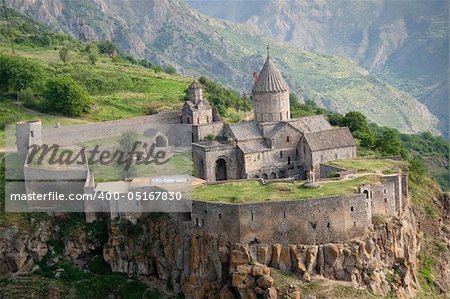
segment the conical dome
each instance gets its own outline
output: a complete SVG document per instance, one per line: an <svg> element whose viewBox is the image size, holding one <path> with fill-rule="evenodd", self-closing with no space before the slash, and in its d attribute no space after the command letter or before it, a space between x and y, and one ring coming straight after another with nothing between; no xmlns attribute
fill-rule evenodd
<svg viewBox="0 0 450 299"><path fill-rule="evenodd" d="M276 68L269 55L252 89L253 94L270 93L284 92L289 90L288 86L282 76L280 71Z"/></svg>
<svg viewBox="0 0 450 299"><path fill-rule="evenodd" d="M192 83L190 84L189 89L201 89L201 87L199 83L198 84L197 80L194 79Z"/></svg>

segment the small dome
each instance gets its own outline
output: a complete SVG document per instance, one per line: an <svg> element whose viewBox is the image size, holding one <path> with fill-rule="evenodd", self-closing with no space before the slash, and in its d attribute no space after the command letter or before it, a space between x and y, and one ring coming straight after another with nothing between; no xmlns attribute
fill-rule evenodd
<svg viewBox="0 0 450 299"><path fill-rule="evenodd" d="M281 73L274 64L269 55L251 91L255 94L284 92L289 90L288 86L281 74Z"/></svg>
<svg viewBox="0 0 450 299"><path fill-rule="evenodd" d="M194 79L192 83L190 84L189 89L201 89L201 85L197 82L198 81Z"/></svg>

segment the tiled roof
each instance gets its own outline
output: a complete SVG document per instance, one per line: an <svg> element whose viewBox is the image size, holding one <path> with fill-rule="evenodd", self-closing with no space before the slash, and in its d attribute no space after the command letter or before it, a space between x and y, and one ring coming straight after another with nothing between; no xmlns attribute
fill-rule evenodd
<svg viewBox="0 0 450 299"><path fill-rule="evenodd" d="M285 122L279 122L269 130L268 131L265 135L264 137L270 139L274 137L278 132L286 126L287 126L287 123Z"/></svg>
<svg viewBox="0 0 450 299"><path fill-rule="evenodd" d="M281 73L273 63L269 55L252 89L253 94L266 93L270 93L283 92L289 90L288 86L281 74Z"/></svg>
<svg viewBox="0 0 450 299"><path fill-rule="evenodd" d="M356 145L355 141L349 129L346 127L344 128L335 128L328 130L310 133L305 134L305 139L312 151L324 150L329 149L347 147Z"/></svg>
<svg viewBox="0 0 450 299"><path fill-rule="evenodd" d="M268 148L264 141L258 140L254 140L256 141L243 142L239 143L238 146L244 154L260 152L271 150Z"/></svg>
<svg viewBox="0 0 450 299"><path fill-rule="evenodd" d="M237 141L247 140L258 139L262 138L262 135L260 130L258 126L255 122L239 122L241 123L233 124L229 125L229 127L233 136L234 136Z"/></svg>
<svg viewBox="0 0 450 299"><path fill-rule="evenodd" d="M322 131L332 129L332 127L323 115L317 115L313 116L303 117L288 121L292 126L296 128L300 131L304 133L308 133Z"/></svg>

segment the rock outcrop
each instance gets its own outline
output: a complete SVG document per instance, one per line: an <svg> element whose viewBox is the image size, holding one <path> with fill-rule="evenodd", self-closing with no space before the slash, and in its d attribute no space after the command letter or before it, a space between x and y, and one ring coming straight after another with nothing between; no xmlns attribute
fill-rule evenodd
<svg viewBox="0 0 450 299"><path fill-rule="evenodd" d="M17 273L30 271L36 262L40 262L49 251L49 247L47 243L55 233L54 227L48 222L42 222L37 224L37 227L31 232L20 232L17 227L2 229L0 231L0 273Z"/></svg>
<svg viewBox="0 0 450 299"><path fill-rule="evenodd" d="M159 281L167 294L185 293L186 298L274 298L285 296L292 298L299 298L300 294L296 288L281 289L273 272L290 274L306 283L318 276L333 280L347 281L356 287L364 287L379 295L395 292L402 297L414 297L418 285L417 274L417 259L421 241L412 214L408 212L403 218L392 218L379 221L377 225L370 229L365 238L343 243L334 243L317 245L295 244L269 244L253 243L249 244L231 243L223 237L205 234L200 230L190 227L190 222L183 222L181 216L167 215L156 218L141 218L135 226L125 220L109 222L109 239L103 247L103 259L110 265L113 271L126 273L131 277L147 277ZM42 222L33 233L21 233L15 228L6 229L1 232L0 247L0 263L2 272L24 272L32 268L34 264L42 260L52 247L47 242L58 236L57 228L49 222ZM90 240L83 230L76 230L64 240L63 257L77 261L98 249Z"/></svg>

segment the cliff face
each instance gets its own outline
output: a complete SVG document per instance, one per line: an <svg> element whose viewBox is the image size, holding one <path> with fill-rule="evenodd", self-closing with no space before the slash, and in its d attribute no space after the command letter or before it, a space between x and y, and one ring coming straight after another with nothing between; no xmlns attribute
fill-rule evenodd
<svg viewBox="0 0 450 299"><path fill-rule="evenodd" d="M418 284L416 275L417 269L417 256L420 249L420 240L413 220L409 216L404 219L386 219L369 232L365 238L347 243L316 245L288 244L232 244L220 237L176 229L172 219L166 218L142 224L144 233L135 241L112 225L110 239L104 249L104 257L114 271L124 272L130 275L153 275L162 280L171 280L175 292L180 290L196 299L220 294L224 299L231 294L240 298L253 298L258 294L265 294L270 298L276 298L276 293L296 296L298 289L276 289L277 282L271 275L271 269L293 274L307 283L319 275L332 280L341 280L351 282L354 287L367 287L376 294L385 295L392 291L410 297L414 297Z"/></svg>
<svg viewBox="0 0 450 299"><path fill-rule="evenodd" d="M379 295L395 294L399 297L414 297L420 288L424 262L432 249L428 238L423 251L423 236L417 224L426 232L426 237L444 242L437 254L440 272L435 274L435 287L442 293L448 292L448 251L443 246L450 247L448 225L437 219L433 222L427 223L418 215L420 222L416 221L413 211L408 208L401 218L390 218L374 217L373 224L364 237L343 243L333 243L317 245L293 244L232 243L220 236L204 234L201 230L194 228L180 216L170 215L150 216L140 219L135 226L125 220L108 222L108 239L103 245L97 242L92 230L74 229L68 236L62 237L60 228L48 221L39 223L33 233L20 233L16 228L2 229L0 241L0 257L1 273L24 274L36 269L35 265L47 255L56 251L54 240L58 240L62 243L61 257L51 259L50 263L57 264L60 258L85 268L88 257L100 253L114 272L120 272L155 286L170 298L181 292L188 298L255 298L262 294L267 298L287 297L293 298L314 293L307 287L326 282L321 289L321 295L335 297L334 288L338 290L344 285L348 287L348 292L370 292ZM448 196L443 196L439 201L444 208L449 206Z"/></svg>

